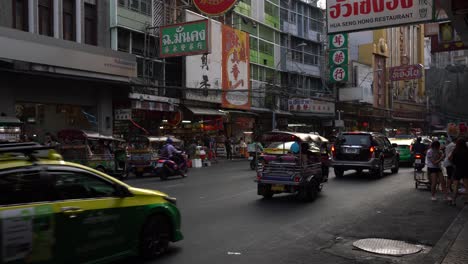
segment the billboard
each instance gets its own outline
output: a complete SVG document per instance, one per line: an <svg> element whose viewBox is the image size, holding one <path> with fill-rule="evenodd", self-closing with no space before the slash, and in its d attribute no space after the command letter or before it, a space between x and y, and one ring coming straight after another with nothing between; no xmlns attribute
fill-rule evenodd
<svg viewBox="0 0 468 264"><path fill-rule="evenodd" d="M202 20L163 26L160 29L160 57L172 57L190 55L210 53L210 37L208 25L209 25L207 18Z"/></svg>
<svg viewBox="0 0 468 264"><path fill-rule="evenodd" d="M392 81L401 81L405 80L418 79L422 78L423 72L423 65L419 64L414 64L416 65L408 65L393 67L389 68L389 79Z"/></svg>
<svg viewBox="0 0 468 264"><path fill-rule="evenodd" d="M432 20L434 15L434 0L327 0L327 30L329 34L334 33L366 30L375 28L390 27L405 24L415 24Z"/></svg>
<svg viewBox="0 0 468 264"><path fill-rule="evenodd" d="M288 100L288 107L289 111L294 112L304 112L320 114L325 114L334 115L335 113L335 104L332 102L315 100L307 98L292 98Z"/></svg>
<svg viewBox="0 0 468 264"><path fill-rule="evenodd" d="M226 108L231 108L249 110L251 105L250 72L250 56L249 37L248 33L223 25L222 28L222 85L223 89L222 98L222 106Z"/></svg>
<svg viewBox="0 0 468 264"><path fill-rule="evenodd" d="M221 46L221 23L213 20L209 19L209 27L211 36L210 41L211 53L206 55L207 56L199 55L189 56L185 57L185 70L186 68L185 83L186 87L193 89L185 93L185 99L193 100L216 103L221 103L221 96L222 78L221 69L222 65ZM187 21L193 21L202 19L205 17L187 10L185 16ZM194 90L193 88L201 89L200 91Z"/></svg>

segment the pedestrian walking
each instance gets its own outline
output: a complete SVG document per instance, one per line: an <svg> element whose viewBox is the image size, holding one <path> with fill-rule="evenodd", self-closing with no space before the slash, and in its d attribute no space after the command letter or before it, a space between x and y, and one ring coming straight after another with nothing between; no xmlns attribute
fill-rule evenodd
<svg viewBox="0 0 468 264"><path fill-rule="evenodd" d="M447 192L451 193L452 191L453 193L452 185L454 178L454 167L452 162L450 158L454 149L455 149L457 139L455 137L445 148L445 158L443 164L446 170L447 180Z"/></svg>
<svg viewBox="0 0 468 264"><path fill-rule="evenodd" d="M228 160L232 160L233 159L232 154L232 142L230 138L231 137L227 137L225 141L226 156Z"/></svg>
<svg viewBox="0 0 468 264"><path fill-rule="evenodd" d="M452 204L455 204L458 193L459 184L462 179L465 191L465 197L468 197L468 192L467 194L468 186L468 147L464 138L458 138L455 148L449 158L455 167L454 180L454 194ZM467 204L468 200L465 200Z"/></svg>
<svg viewBox="0 0 468 264"><path fill-rule="evenodd" d="M438 199L435 197L436 192L436 188L438 183L441 185L443 193L445 194L445 199L448 200L450 199L447 194L445 180L442 173L441 167L441 163L444 159L443 153L440 149L440 141L435 141L431 144L431 148L427 151L426 162L428 169L429 176L431 180L431 191L432 197L430 198L434 201Z"/></svg>

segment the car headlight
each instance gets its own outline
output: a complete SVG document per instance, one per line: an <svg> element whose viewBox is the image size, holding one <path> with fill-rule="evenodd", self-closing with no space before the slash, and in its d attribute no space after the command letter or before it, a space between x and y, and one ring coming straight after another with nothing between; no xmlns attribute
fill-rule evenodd
<svg viewBox="0 0 468 264"><path fill-rule="evenodd" d="M173 197L167 196L162 197L167 201L175 205L177 204L177 199Z"/></svg>

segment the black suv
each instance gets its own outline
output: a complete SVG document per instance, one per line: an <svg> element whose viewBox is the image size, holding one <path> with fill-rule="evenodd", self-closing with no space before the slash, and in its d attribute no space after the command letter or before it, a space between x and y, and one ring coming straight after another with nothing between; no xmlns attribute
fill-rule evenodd
<svg viewBox="0 0 468 264"><path fill-rule="evenodd" d="M399 169L399 155L396 150L396 146L391 144L387 137L380 133L368 132L345 132L340 134L332 148L332 160L331 165L333 166L336 177L342 177L345 170L355 170L360 173L364 170L368 170L376 177L382 177L385 169L391 169L392 173L397 173Z"/></svg>

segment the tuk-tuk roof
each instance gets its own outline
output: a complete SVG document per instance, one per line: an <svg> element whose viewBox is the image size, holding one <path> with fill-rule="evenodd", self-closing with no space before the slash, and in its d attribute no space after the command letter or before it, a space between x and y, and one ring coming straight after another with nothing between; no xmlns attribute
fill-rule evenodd
<svg viewBox="0 0 468 264"><path fill-rule="evenodd" d="M174 137L168 136L170 137L166 136L161 136L157 137L148 137L148 140L151 142L166 142L168 138L171 138L172 139L174 143L180 143L181 141L181 140Z"/></svg>
<svg viewBox="0 0 468 264"><path fill-rule="evenodd" d="M315 134L305 133L299 133L284 131L272 131L264 134L262 138L263 138L264 141L274 142L272 141L283 142L293 141L308 142L327 142L329 141L325 138L321 136Z"/></svg>
<svg viewBox="0 0 468 264"><path fill-rule="evenodd" d="M63 130L62 130L57 133L58 137L63 139L67 138L72 139L70 140L77 139L82 140L86 138L93 139L98 139L115 141L119 141L123 142L124 140L116 137L103 135L98 133L99 132L81 130L77 129L65 129Z"/></svg>
<svg viewBox="0 0 468 264"><path fill-rule="evenodd" d="M5 125L21 125L22 123L18 118L10 116L0 116L0 124Z"/></svg>

